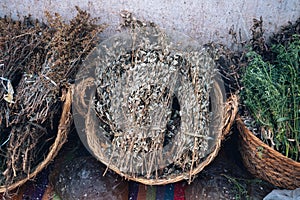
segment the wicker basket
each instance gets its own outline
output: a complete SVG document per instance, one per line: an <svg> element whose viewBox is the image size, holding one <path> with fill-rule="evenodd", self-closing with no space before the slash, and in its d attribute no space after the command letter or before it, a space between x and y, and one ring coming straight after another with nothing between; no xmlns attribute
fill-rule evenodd
<svg viewBox="0 0 300 200"><path fill-rule="evenodd" d="M56 156L58 152L66 141L69 130L71 123L71 114L70 112L72 100L71 89L70 87L69 89L64 91L61 100L65 102L64 103L62 112L59 123L58 129L55 140L54 141L50 148L48 153L42 162L41 162L32 170L33 171L28 174L28 176L10 185L4 185L0 186L0 193L8 192L13 190L21 186L29 180L33 179L36 175L42 171Z"/></svg>
<svg viewBox="0 0 300 200"><path fill-rule="evenodd" d="M237 111L236 96L226 101L224 84L220 75L216 72L214 61L204 48L192 39L178 32L161 29L153 25L128 31L118 34L101 43L86 59L81 70L77 75L76 79L73 104L74 123L81 139L85 146L95 157L109 168L128 179L150 185L159 185L171 183L186 179L192 181L195 175L211 162L217 155L224 137L228 133Z"/></svg>
<svg viewBox="0 0 300 200"><path fill-rule="evenodd" d="M88 102L84 99L85 95L80 92L88 93L87 90L90 90L93 86L93 81L88 78L81 83L76 86L79 86L75 88L75 93L80 94L77 100L81 102L75 102L74 107L73 114L77 115L81 115L85 118L82 120L74 120L77 130L82 141L85 146L97 159L103 163L110 169L129 180L136 181L148 185L162 185L177 182L183 180L187 180L192 181L193 177L198 173L203 170L204 167L211 163L218 153L221 147L221 144L223 140L228 134L234 121L238 108L237 97L233 95L221 106L222 110L223 116L221 120L221 126L219 123L219 132L215 134L217 137L215 142L212 148L210 153L206 156L196 168L192 169L189 173L173 174L166 177L147 178L143 176L133 176L129 174L122 172L118 166L111 162L109 156L103 151L101 149L111 145L109 142L103 140L103 137L99 136L99 130L97 130L98 127L91 118L91 112L93 112L93 109L89 109L89 106L85 103ZM215 86L215 92L220 95L220 89L218 84L216 81ZM82 127L82 132L79 131L78 127ZM84 110L90 110L86 113L84 113ZM89 97L90 101L90 103L93 97Z"/></svg>
<svg viewBox="0 0 300 200"><path fill-rule="evenodd" d="M290 189L294 189L300 187L300 163L293 160L284 156L264 143L258 138L250 131L248 130L240 116L237 116L236 122L239 133L240 139L239 141L241 154L244 164L251 174L257 177L267 181L279 187Z"/></svg>

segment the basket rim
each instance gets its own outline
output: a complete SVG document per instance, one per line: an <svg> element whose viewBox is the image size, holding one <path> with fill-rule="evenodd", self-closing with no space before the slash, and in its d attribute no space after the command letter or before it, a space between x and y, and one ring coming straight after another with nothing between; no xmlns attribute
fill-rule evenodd
<svg viewBox="0 0 300 200"><path fill-rule="evenodd" d="M236 119L236 123L239 129L239 126L243 131L241 131L239 130L240 135L246 134L249 138L257 143L262 147L269 152L273 154L278 158L281 159L286 160L291 163L295 166L299 168L300 171L300 162L298 162L290 158L285 156L281 153L271 147L265 143L256 136L247 128L242 119L240 115L238 114L237 113ZM242 132L243 134L240 133Z"/></svg>
<svg viewBox="0 0 300 200"><path fill-rule="evenodd" d="M300 163L285 156L268 145L266 144L256 136L247 128L242 119L238 114L236 121L237 128L239 132L239 149L241 156L243 162L245 167L252 175L256 177L264 180L278 187L288 189L294 189L300 187Z"/></svg>
<svg viewBox="0 0 300 200"><path fill-rule="evenodd" d="M1 185L0 188L0 193L3 193L11 191L21 186L27 182L28 181L32 179L45 168L46 168L48 164L50 164L56 156L58 152L66 141L69 128L72 120L71 119L71 114L70 114L72 99L72 87L70 87L66 89L67 91L63 94L61 98L64 102L60 119L58 127L57 135L53 144L49 147L49 151L47 155L42 162L39 163L31 173L27 175L27 177L17 181L9 185Z"/></svg>
<svg viewBox="0 0 300 200"><path fill-rule="evenodd" d="M215 159L216 155L217 156L222 144L222 142L228 135L234 122L234 120L238 111L238 98L236 95L232 95L226 100L223 113L224 115L222 122L223 124L221 132L222 133L218 135L217 141L214 147L214 149L203 161L198 167L192 170L188 175L188 177L186 173L178 175L179 174L173 175L173 173L170 177L159 179L148 179L136 177L132 177L125 174L124 174L117 169L116 169L120 173L116 172L119 174L130 180L136 181L146 185L161 185L173 183L178 182L184 180L188 180L189 185L192 181L191 177L195 176L196 175L200 172Z"/></svg>
<svg viewBox="0 0 300 200"><path fill-rule="evenodd" d="M214 146L213 146L211 151L196 168L193 169L189 172L178 174L172 174L166 177L162 178L150 178L150 179L143 177L135 177L128 174L124 173L115 165L111 164L109 160L106 160L105 156L101 155L95 155L91 150L90 152L98 161L103 163L109 169L120 175L126 179L138 182L147 185L161 185L173 183L178 182L184 180L188 180L188 183L191 183L195 175L197 174L213 161L216 156L217 156L222 144L222 142L229 133L234 122L236 115L238 111L238 96L233 94L223 103L222 113L223 115L221 121L222 125L220 125L219 135L218 133ZM216 86L220 87L218 82L216 82Z"/></svg>

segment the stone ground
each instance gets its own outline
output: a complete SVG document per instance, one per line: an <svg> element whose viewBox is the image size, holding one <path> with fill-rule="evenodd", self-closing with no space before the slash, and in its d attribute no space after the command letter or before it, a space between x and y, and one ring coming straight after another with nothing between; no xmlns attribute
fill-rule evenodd
<svg viewBox="0 0 300 200"><path fill-rule="evenodd" d="M76 135L73 135L64 147L53 164L46 170L38 176L35 182L29 183L22 189L19 192L22 197L18 199L56 199L59 194L62 200L74 199L129 199L128 192L129 185L133 183L125 181L117 175L109 172L103 177L102 175L106 167L92 157L85 149ZM196 179L189 186L186 182L182 182L185 187L185 199L189 200L204 199L210 200L223 199L262 199L275 187L269 183L256 179L249 174L242 164L240 156L238 152L238 147L236 137L236 133L233 133L224 143L216 159L200 173ZM48 173L50 178L47 181ZM56 190L56 195L53 194Z"/></svg>

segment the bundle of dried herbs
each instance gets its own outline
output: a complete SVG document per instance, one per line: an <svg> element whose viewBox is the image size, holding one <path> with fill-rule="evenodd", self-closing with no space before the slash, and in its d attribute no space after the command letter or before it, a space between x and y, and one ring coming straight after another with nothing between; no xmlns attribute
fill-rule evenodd
<svg viewBox="0 0 300 200"><path fill-rule="evenodd" d="M14 21L8 17L0 18L0 108L0 130L1 134L0 139L0 167L1 171L0 180L0 185L9 185L25 177L33 171L38 164L47 154L54 140L61 112L62 104L60 97L63 93L63 88L68 88L74 79L82 60L98 42L97 34L102 31L104 27L103 25L96 25L97 19L92 19L88 13L77 8L77 16L68 23L63 21L57 13L54 17L46 12L48 23L46 24L40 22L29 17L25 17L23 21Z"/></svg>
<svg viewBox="0 0 300 200"><path fill-rule="evenodd" d="M245 57L245 53L244 49L239 51L237 50L233 50L228 47L225 45L217 43L212 42L205 45L209 53L216 64L216 66L221 75L224 82L226 93L228 97L229 98L231 94L238 94L241 88L240 77L241 68L242 69L247 65L247 61Z"/></svg>
<svg viewBox="0 0 300 200"><path fill-rule="evenodd" d="M215 91L217 72L215 64L205 49L189 38L179 33L166 31L153 24L148 24L141 22L130 24L128 19L130 29L103 42L94 51L86 61L84 71L77 76L77 86L78 90L95 87L95 93L81 94L75 107L85 119L78 118L77 122L82 125L82 121L85 121L85 132L81 133L84 142L97 158L119 173L128 177L133 177L156 180L179 176L190 179L194 169L200 166L202 162L214 149L216 141L220 139L222 120L222 111L224 100L223 94ZM130 18L130 13L122 13ZM90 71L88 75L85 71Z"/></svg>
<svg viewBox="0 0 300 200"><path fill-rule="evenodd" d="M294 160L299 162L300 146L300 71L299 67L300 63L300 32L299 24L300 20L298 19L295 24L289 24L289 26L282 29L282 31L274 35L270 40L270 44L263 42L258 44L256 40L255 45L252 51L248 52L247 56L249 60L248 66L245 69L242 79L244 88L242 93L243 101L260 128L261 138L266 143L284 155ZM263 24L257 22L261 26Z"/></svg>

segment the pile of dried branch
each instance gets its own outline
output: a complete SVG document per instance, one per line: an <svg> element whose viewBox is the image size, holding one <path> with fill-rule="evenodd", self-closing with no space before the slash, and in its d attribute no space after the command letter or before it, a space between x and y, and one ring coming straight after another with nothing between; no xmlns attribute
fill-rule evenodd
<svg viewBox="0 0 300 200"><path fill-rule="evenodd" d="M77 8L77 16L68 23L64 22L58 14L52 16L46 12L48 23L46 24L33 20L29 17L25 17L23 21L14 21L8 17L0 18L0 25L0 132L0 172L0 185L7 187L29 176L44 159L55 146L65 142L66 137L62 137L58 143L55 139L61 128L59 125L63 125L60 121L62 114L70 115L67 113L62 113L62 108L67 92L70 87L70 83L74 82L75 75L82 60L97 43L97 34L103 30L104 26L96 24L97 19L92 19L88 13ZM62 116L66 121L70 117ZM65 126L70 126L70 123L66 123Z"/></svg>
<svg viewBox="0 0 300 200"><path fill-rule="evenodd" d="M180 34L163 30L153 24L146 24L140 23L129 24L130 29L101 43L86 60L84 70L77 75L75 92L79 95L74 101L78 118L74 121L81 131L80 136L87 147L96 157L114 171L130 179L148 184L164 184L185 179L192 180L193 176L200 171L215 157L219 149L222 138L222 129L225 125L225 106L223 84L218 77L215 63L205 49L192 40Z"/></svg>

